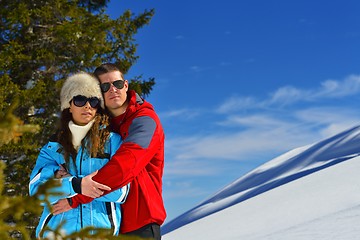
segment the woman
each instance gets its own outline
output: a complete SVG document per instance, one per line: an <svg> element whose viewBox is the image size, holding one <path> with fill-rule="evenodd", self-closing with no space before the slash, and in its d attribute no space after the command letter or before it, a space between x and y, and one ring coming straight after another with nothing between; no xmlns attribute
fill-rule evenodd
<svg viewBox="0 0 360 240"><path fill-rule="evenodd" d="M105 165L120 146L121 138L118 134L113 133L108 130L108 118L104 112L104 103L98 81L88 73L79 73L67 78L60 92L61 110L60 126L57 132L41 150L33 170L30 176L30 195L35 195L40 185L53 178L60 184L49 189L48 193L52 193L47 198L51 205L62 199L67 199L81 192L81 177L88 175ZM41 238L51 237L54 231L62 224L61 231L66 236L85 227L105 228L112 229L113 234L117 235L119 231L121 216L120 204L124 202L128 193L129 184L122 188L96 199L91 203L80 205L78 207L58 215L53 215L48 206L44 204L43 212L36 230L36 237Z"/></svg>

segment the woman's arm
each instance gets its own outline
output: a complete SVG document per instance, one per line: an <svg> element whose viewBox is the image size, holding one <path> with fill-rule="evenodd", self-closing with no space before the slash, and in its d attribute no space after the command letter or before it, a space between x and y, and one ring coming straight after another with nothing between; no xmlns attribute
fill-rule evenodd
<svg viewBox="0 0 360 240"><path fill-rule="evenodd" d="M46 192L46 196L43 194L38 196L40 200L44 200L46 197L50 203L53 203L60 199L75 195L71 185L71 179L74 177L67 173L61 165L63 162L63 158L61 154L56 151L57 147L56 143L51 142L44 146L41 150L38 157L34 168L30 176L29 190L29 194L32 196L36 194L40 186L47 182L51 179L55 179L54 184L49 187ZM61 176L61 178L55 178Z"/></svg>

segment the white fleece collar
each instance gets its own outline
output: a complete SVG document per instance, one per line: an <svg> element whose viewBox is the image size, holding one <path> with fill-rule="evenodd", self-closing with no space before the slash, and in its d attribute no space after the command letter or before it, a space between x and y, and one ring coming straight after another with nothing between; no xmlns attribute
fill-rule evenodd
<svg viewBox="0 0 360 240"><path fill-rule="evenodd" d="M82 139L86 136L87 132L89 131L93 124L95 120L94 118L93 120L88 123L87 125L81 126L76 124L72 121L69 121L69 128L72 134L72 142L75 149L78 150L78 149L81 144Z"/></svg>

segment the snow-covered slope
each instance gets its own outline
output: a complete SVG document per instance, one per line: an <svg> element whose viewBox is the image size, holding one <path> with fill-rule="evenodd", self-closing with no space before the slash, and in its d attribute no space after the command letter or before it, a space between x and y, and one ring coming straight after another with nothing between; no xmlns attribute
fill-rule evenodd
<svg viewBox="0 0 360 240"><path fill-rule="evenodd" d="M164 225L162 229L164 240L189 239L327 239L325 238L317 238L315 234L335 239L360 239L360 228L357 224L360 220L360 160L358 156L360 151L360 127L358 126L312 145L293 150L270 161L244 176L240 178L199 205ZM351 236L338 238L332 234L342 233L346 235L346 230Z"/></svg>

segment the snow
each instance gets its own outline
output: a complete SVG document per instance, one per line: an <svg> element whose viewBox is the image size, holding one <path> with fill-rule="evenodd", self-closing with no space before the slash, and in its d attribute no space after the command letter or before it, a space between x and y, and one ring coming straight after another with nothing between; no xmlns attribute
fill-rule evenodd
<svg viewBox="0 0 360 240"><path fill-rule="evenodd" d="M354 127L337 135L314 144L290 151L270 161L235 181L202 203L161 227L164 234L162 240L193 239L211 239L280 240L308 240L315 239L319 240L338 239L351 240L360 238L360 159L359 155L360 147L360 127Z"/></svg>

